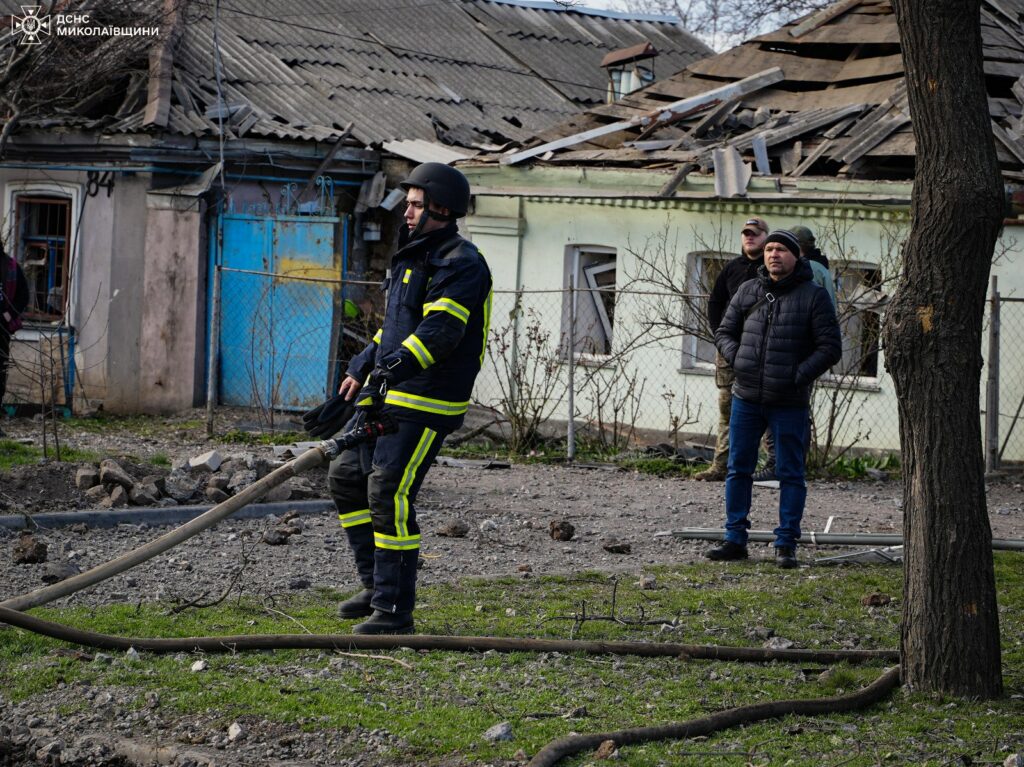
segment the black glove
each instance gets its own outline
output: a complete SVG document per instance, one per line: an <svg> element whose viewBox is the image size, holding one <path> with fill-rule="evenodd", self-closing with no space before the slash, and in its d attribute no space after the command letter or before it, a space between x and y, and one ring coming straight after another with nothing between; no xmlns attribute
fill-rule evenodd
<svg viewBox="0 0 1024 767"><path fill-rule="evenodd" d="M338 394L323 404L303 414L303 428L311 436L317 438L329 438L339 431L353 415L353 403L345 399L343 395Z"/></svg>

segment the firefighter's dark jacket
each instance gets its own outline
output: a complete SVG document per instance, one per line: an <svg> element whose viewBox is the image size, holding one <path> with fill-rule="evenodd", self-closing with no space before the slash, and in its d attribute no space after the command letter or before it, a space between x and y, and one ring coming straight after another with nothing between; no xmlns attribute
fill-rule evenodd
<svg viewBox="0 0 1024 767"><path fill-rule="evenodd" d="M490 318L492 281L488 266L475 245L459 236L454 223L409 242L401 241L385 280L386 302L384 324L367 347L350 362L346 373L364 383L374 369L387 369L389 387L384 402L386 409L397 417L449 431L459 428L467 411L476 375L482 366Z"/></svg>

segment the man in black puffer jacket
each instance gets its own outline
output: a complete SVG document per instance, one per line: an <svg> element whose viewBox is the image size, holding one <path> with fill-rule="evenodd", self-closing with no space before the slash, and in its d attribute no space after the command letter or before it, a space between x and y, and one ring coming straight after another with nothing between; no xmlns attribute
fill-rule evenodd
<svg viewBox="0 0 1024 767"><path fill-rule="evenodd" d="M777 458L776 475L780 483L779 525L775 530L776 563L785 568L797 567L795 552L806 498L804 444L812 383L841 358L841 338L834 308L826 291L812 281L812 271L806 260L800 258L796 236L784 229L770 233L764 247L764 266L759 268L757 278L743 284L734 296L715 335L716 347L735 372L730 430L730 448L726 486L726 532L724 542L706 553L713 560L745 559L753 474L757 459L758 443L767 427L774 436Z"/></svg>

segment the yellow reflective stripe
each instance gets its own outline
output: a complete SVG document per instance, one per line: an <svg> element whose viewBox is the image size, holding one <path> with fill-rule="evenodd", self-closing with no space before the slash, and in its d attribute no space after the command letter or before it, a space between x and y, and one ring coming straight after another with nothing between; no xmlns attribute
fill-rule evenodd
<svg viewBox="0 0 1024 767"><path fill-rule="evenodd" d="M371 522L371 516L369 508L352 512L344 513L339 513L338 518L343 528L351 527L362 524L366 524Z"/></svg>
<svg viewBox="0 0 1024 767"><path fill-rule="evenodd" d="M389 389L385 397L385 403L388 404L441 415L462 415L468 410L469 401L461 402L455 402L429 398L417 395Z"/></svg>
<svg viewBox="0 0 1024 767"><path fill-rule="evenodd" d="M422 368L426 368L435 363L435 361L431 353L415 334L411 334L402 342L402 346L408 349L414 356L420 364Z"/></svg>
<svg viewBox="0 0 1024 767"><path fill-rule="evenodd" d="M382 337L382 328L379 328L373 337L372 342L378 344L380 344Z"/></svg>
<svg viewBox="0 0 1024 767"><path fill-rule="evenodd" d="M444 311L454 316L464 323L468 323L470 315L469 309L455 301L449 298L442 298L424 305L423 313L425 317L430 311Z"/></svg>
<svg viewBox="0 0 1024 767"><path fill-rule="evenodd" d="M366 397L354 403L356 407L365 406L371 405L373 401L371 397Z"/></svg>
<svg viewBox="0 0 1024 767"><path fill-rule="evenodd" d="M420 548L420 535L415 535L402 537L394 536L389 536L379 533L374 533L375 545L377 548L393 550L411 550Z"/></svg>
<svg viewBox="0 0 1024 767"><path fill-rule="evenodd" d="M482 348L480 358L480 365L483 366L486 350L491 314L492 301L493 291L489 291L483 306L483 333Z"/></svg>
<svg viewBox="0 0 1024 767"><path fill-rule="evenodd" d="M415 480L416 474L431 446L437 433L429 428L425 428L405 469L394 496L394 523L397 534L394 538L393 544L407 542L411 537L408 530L409 502L408 497L411 488ZM375 533L375 541L379 535ZM380 536L386 538L390 536Z"/></svg>
<svg viewBox="0 0 1024 767"><path fill-rule="evenodd" d="M412 269L408 267L405 271L403 278L403 284L407 284L411 275Z"/></svg>

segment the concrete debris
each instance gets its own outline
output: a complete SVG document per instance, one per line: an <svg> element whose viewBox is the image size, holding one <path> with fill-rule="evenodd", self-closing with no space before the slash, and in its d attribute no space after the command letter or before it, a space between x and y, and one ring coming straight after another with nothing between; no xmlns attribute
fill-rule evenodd
<svg viewBox="0 0 1024 767"><path fill-rule="evenodd" d="M47 584L51 584L59 582L78 575L81 571L79 567L73 563L69 562L58 563L57 562L48 563L44 571L41 576L41 580Z"/></svg>
<svg viewBox="0 0 1024 767"><path fill-rule="evenodd" d="M234 742L245 737L246 732L242 725L237 722L233 722L228 729L227 735L230 742Z"/></svg>
<svg viewBox="0 0 1024 767"><path fill-rule="evenodd" d="M653 590L657 588L657 584L656 577L652 575L643 575L637 583L638 587L642 590Z"/></svg>
<svg viewBox="0 0 1024 767"><path fill-rule="evenodd" d="M887 605L891 602L891 597L886 594L878 592L874 592L862 598L861 602L863 606L875 607Z"/></svg>
<svg viewBox="0 0 1024 767"><path fill-rule="evenodd" d="M763 647L774 650L782 650L791 649L796 646L795 642L778 636L773 636L763 643Z"/></svg>
<svg viewBox="0 0 1024 767"><path fill-rule="evenodd" d="M227 500L231 497L228 493L223 490L213 487L208 486L205 490L204 495L210 502L216 505Z"/></svg>
<svg viewBox="0 0 1024 767"><path fill-rule="evenodd" d="M197 673L202 672L207 670L209 666L208 662L204 659L200 659L193 662L190 668L190 672Z"/></svg>
<svg viewBox="0 0 1024 767"><path fill-rule="evenodd" d="M592 757L599 760L606 760L618 758L618 751L614 740L609 739L602 742L595 751Z"/></svg>
<svg viewBox="0 0 1024 767"><path fill-rule="evenodd" d="M134 483L133 479L117 462L112 459L104 459L99 465L99 478L101 483L106 486L119 485L126 490L130 489Z"/></svg>
<svg viewBox="0 0 1024 767"><path fill-rule="evenodd" d="M114 486L106 503L101 503L101 505L113 508L118 508L128 506L130 501L129 492L124 486L119 484Z"/></svg>
<svg viewBox="0 0 1024 767"><path fill-rule="evenodd" d="M197 456L190 458L188 462L189 467L192 471L211 472L215 472L223 462L223 458L217 450L212 450Z"/></svg>
<svg viewBox="0 0 1024 767"><path fill-rule="evenodd" d="M287 544L290 533L286 528L275 528L263 532L262 541L269 545L283 545Z"/></svg>
<svg viewBox="0 0 1024 767"><path fill-rule="evenodd" d="M493 743L504 741L509 741L513 740L513 732L511 724L506 721L494 725L484 732L483 736L486 741Z"/></svg>
<svg viewBox="0 0 1024 767"><path fill-rule="evenodd" d="M292 489L286 482L272 488L264 497L263 502L270 503L283 502L291 499L293 493Z"/></svg>
<svg viewBox="0 0 1024 767"><path fill-rule="evenodd" d="M609 553L622 554L631 554L631 544L619 541L617 538L609 537L602 542L602 548Z"/></svg>
<svg viewBox="0 0 1024 767"><path fill-rule="evenodd" d="M99 484L100 480L99 470L91 466L86 466L78 469L75 476L75 486L80 490L86 490Z"/></svg>

